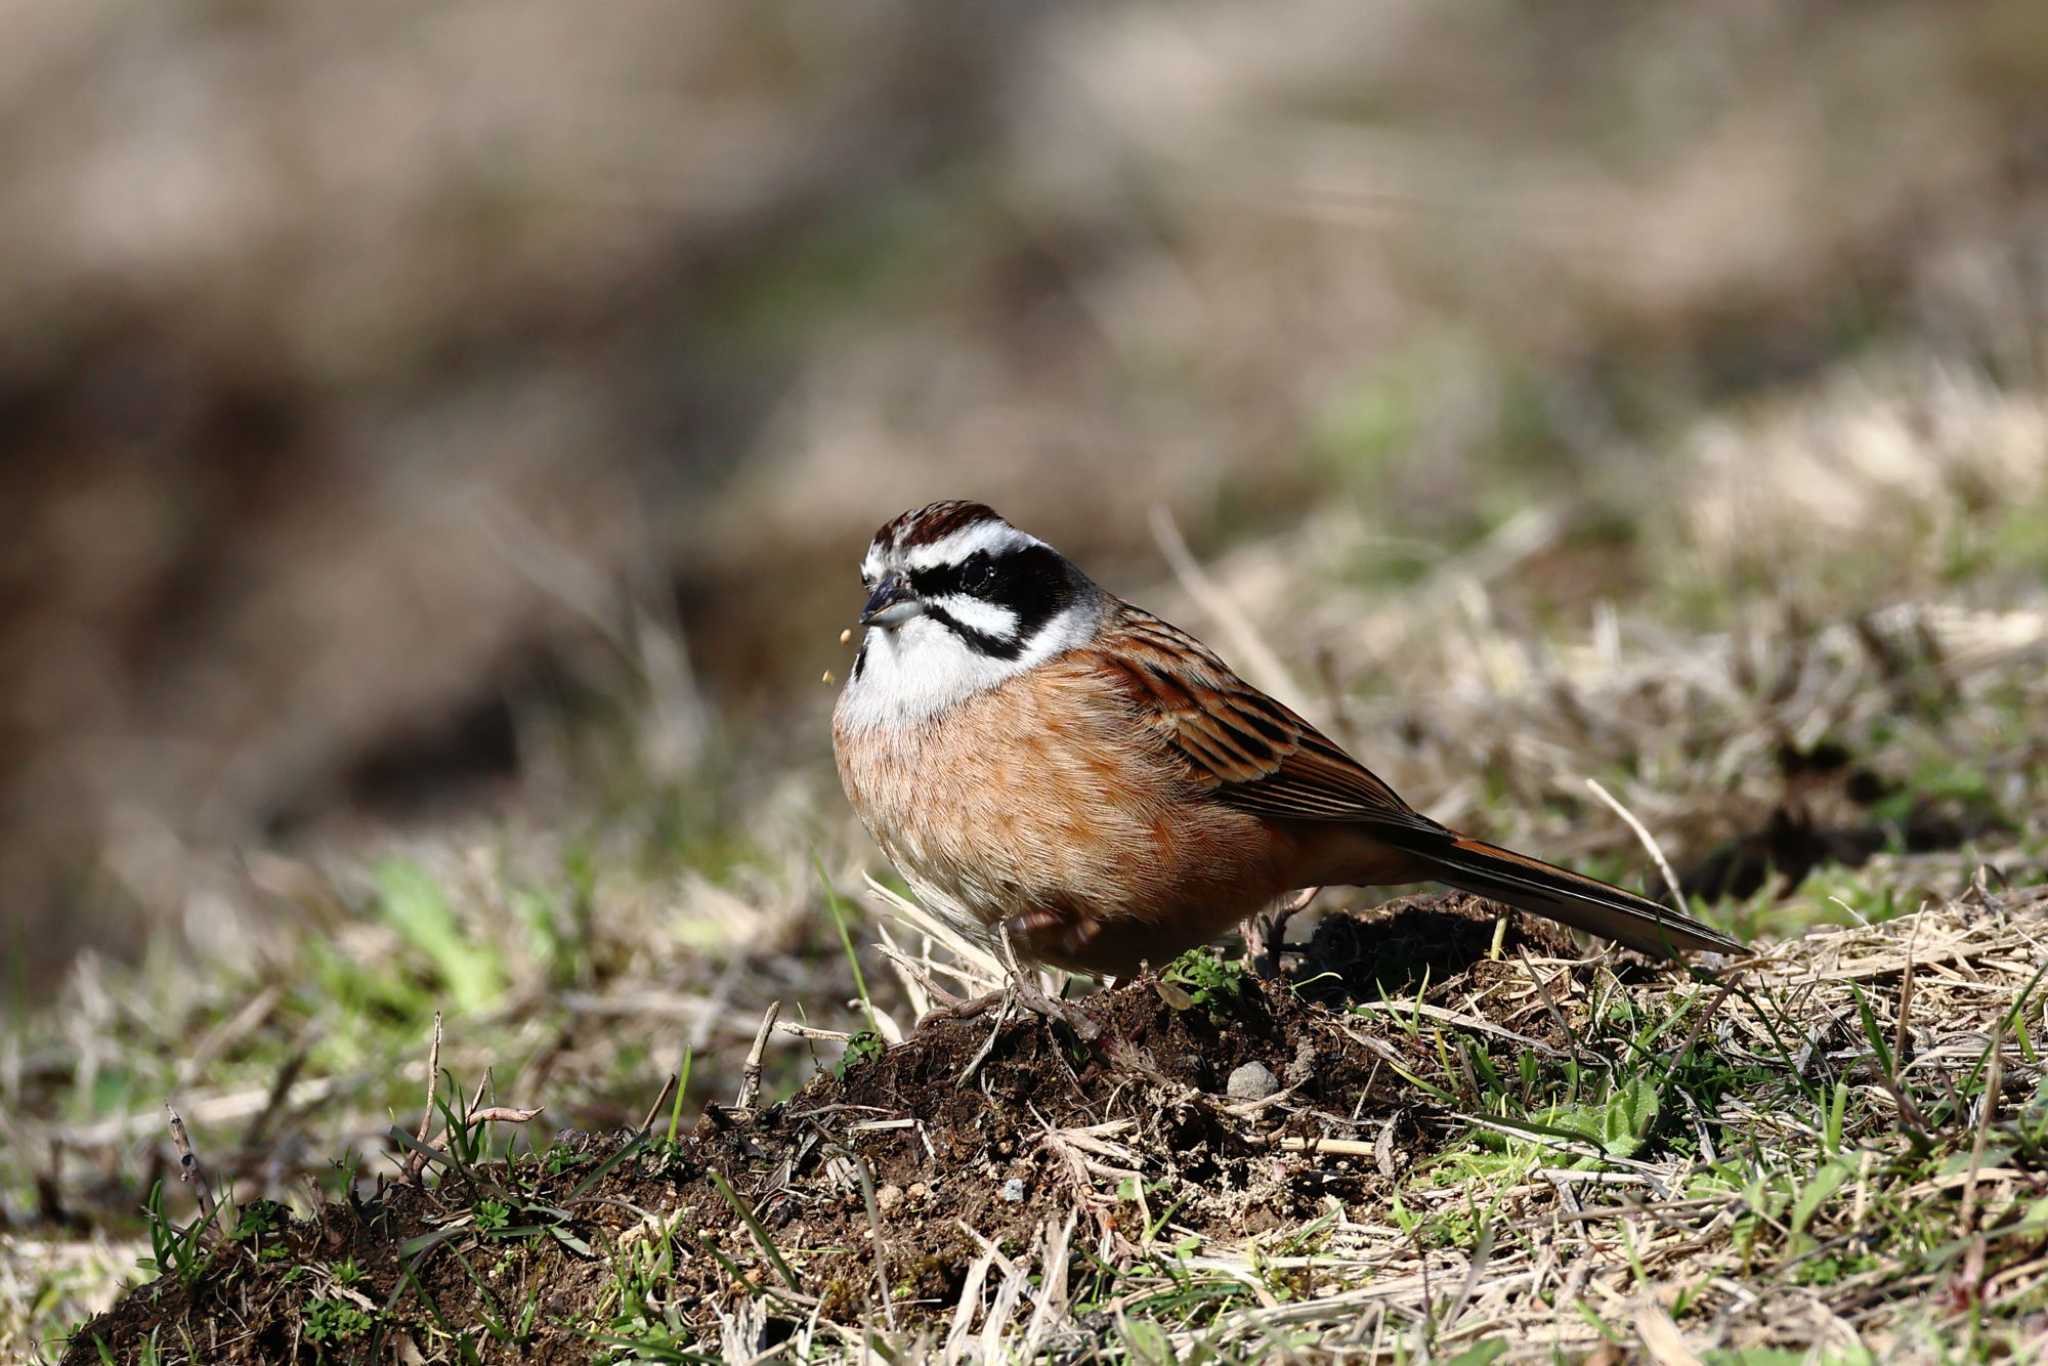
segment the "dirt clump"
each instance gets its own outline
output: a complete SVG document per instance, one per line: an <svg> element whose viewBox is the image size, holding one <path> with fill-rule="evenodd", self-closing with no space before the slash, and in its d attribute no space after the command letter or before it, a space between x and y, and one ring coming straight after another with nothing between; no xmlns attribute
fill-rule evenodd
<svg viewBox="0 0 2048 1366"><path fill-rule="evenodd" d="M1383 1195L1395 1173L1440 1142L1455 1125L1400 1075L1429 1069L1429 1044L1390 1014L1333 1010L1373 958L1454 991L1460 974L1510 967L1485 960L1498 911L1456 895L1408 900L1363 922L1327 918L1293 980L1264 981L1221 959L1192 979L1141 979L1067 1004L1101 1031L1092 1042L1025 1010L925 1023L906 1043L813 1079L787 1101L746 1111L713 1106L687 1135L565 1135L544 1149L473 1164L448 1155L430 1186L386 1185L369 1198L330 1202L305 1221L272 1206L202 1255L203 1268L142 1287L73 1336L65 1362L134 1361L152 1338L159 1362L414 1360L444 1351L482 1361L582 1362L655 1331L717 1337L720 1313L752 1298L770 1305L769 1339L815 1312L839 1321L875 1316L883 1276L897 1316L950 1314L973 1264L989 1247L1018 1249L1070 1218L1090 1243L1135 1249L1166 1224L1208 1238L1246 1236L1313 1217L1331 1195L1348 1202ZM1271 1071L1281 1090L1263 1099L1233 1102L1224 1089L1232 1071L1255 1061ZM1512 917L1506 942L1557 948L1547 928ZM1374 1141L1372 1158L1312 1151L1331 1137Z"/></svg>

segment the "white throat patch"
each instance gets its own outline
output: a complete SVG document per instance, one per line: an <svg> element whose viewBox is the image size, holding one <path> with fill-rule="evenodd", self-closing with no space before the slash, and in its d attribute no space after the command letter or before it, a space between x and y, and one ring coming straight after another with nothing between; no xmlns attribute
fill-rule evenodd
<svg viewBox="0 0 2048 1366"><path fill-rule="evenodd" d="M984 655L932 617L919 615L894 628L868 628L862 648L865 656L857 677L850 677L837 705L840 722L854 730L911 725L930 719L965 700L1093 638L1099 629L1102 607L1097 600L1081 600L1050 620L1014 659ZM964 625L987 630L994 624L974 620L950 598L942 600ZM1013 629L1015 621L1007 609L976 603L985 612L1001 614Z"/></svg>

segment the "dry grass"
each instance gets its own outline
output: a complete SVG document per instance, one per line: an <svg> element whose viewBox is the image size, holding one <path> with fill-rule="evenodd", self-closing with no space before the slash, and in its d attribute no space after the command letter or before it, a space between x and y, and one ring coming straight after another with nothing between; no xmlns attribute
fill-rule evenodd
<svg viewBox="0 0 2048 1366"><path fill-rule="evenodd" d="M1980 887L1958 901L1874 926L1827 930L1771 948L1721 980L1622 976L1572 960L1529 958L1480 987L1465 973L1409 1004L1444 1064L1408 1077L1425 1112L1432 1098L1461 1113L1470 1129L1403 1175L1383 1205L1361 1209L1331 1197L1325 1215L1243 1243L1193 1234L1212 1205L1246 1196L1189 1183L1166 1116L1187 1097L1156 1089L1157 1119L1047 1131L1083 1198L1068 1217L1048 1219L1030 1251L1004 1264L1011 1280L1057 1286L1082 1214L1125 1201L1168 1212L1142 1242L1102 1227L1090 1260L1115 1292L1097 1301L1137 1360L1163 1344L1180 1360L1320 1349L1341 1358L1450 1356L1484 1343L1483 1359L1550 1360L1620 1343L1660 1361L1766 1348L1901 1361L1941 1351L2023 1359L2047 1346L2048 1100L2038 1041L2048 1023L2048 889L2001 895ZM1416 1155L1391 1141L1404 1112L1366 1104L1347 1117L1297 1108L1284 1095L1243 1108L1249 1142L1310 1114L1317 1136L1283 1138L1275 1189L1361 1168L1394 1179ZM956 1360L969 1333L1028 1360L1071 1299L1006 1284L985 1302L978 1275L953 1312L945 1350ZM1573 1041L1571 1099L1535 1106L1526 1051L1518 1090L1508 1043L1557 1054L1508 1027L1556 1019ZM931 928L913 906L879 891L907 924ZM1101 1335L1069 1327L1063 1345L1103 1347ZM1149 1255L1154 1239L1173 1244L1170 1259Z"/></svg>
<svg viewBox="0 0 2048 1366"><path fill-rule="evenodd" d="M547 1332L623 1359L899 1356L1483 1360L1597 1353L1671 1361L2021 1359L2040 1350L2048 1254L2048 1103L2040 1087L2048 822L2048 452L2026 175L1970 236L2003 166L1989 138L2006 87L1966 88L1996 27L1911 47L1935 100L1886 117L1900 140L1969 149L1961 163L1855 162L1839 217L1804 200L1841 147L1795 109L1809 72L1746 60L1783 36L1761 19L1724 68L1764 73L1703 103L1787 137L1720 136L1664 178L1630 183L1669 143L1514 176L1477 216L1459 206L1550 131L1525 122L1521 46L1467 42L1391 5L1358 40L1394 67L1483 76L1492 103L1451 149L1436 106L1369 146L1304 115L1275 134L1314 165L1225 146L1244 184L1171 169L1198 132L1163 137L1147 90L1192 89L1204 116L1326 97L1313 21L1274 30L1269 63L1212 84L1164 81L1157 31L1075 19L1024 100L1067 107L1076 88L1144 104L1102 149L1090 128L1016 152L1055 208L958 269L980 288L900 295L876 345L830 348L770 423L777 447L717 507L726 565L794 558L734 590L735 616L832 563L858 487L950 492L963 451L1053 539L1109 548L1105 579L1224 646L1438 816L1600 873L1644 883L1650 860L1590 778L1644 822L1708 910L1762 950L1730 978L1697 980L1540 945L1495 959L1481 942L1422 977L1313 1008L1282 992L1236 999L1231 968L1206 959L1088 1009L1157 1012L1222 1057L1267 1047L1240 1026L1274 1000L1320 1053L1261 1056L1286 1086L1269 1102L1227 1101L1201 1050L1148 1059L1011 1019L945 1033L947 1098L1008 1078L1008 1151L971 1129L942 1163L928 1113L882 1094L814 1122L842 1154L784 1149L768 1118L933 1054L927 984L972 991L999 970L881 886L824 761L822 688L756 732L707 713L680 636L634 582L615 621L603 564L522 525L518 560L553 567L531 591L592 620L625 672L616 732L522 714L520 800L394 831L333 824L278 843L197 839L157 811L126 810L105 835L105 877L79 903L146 903L168 924L125 965L90 956L0 1046L0 1354L51 1356L195 1215L162 1116L171 1095L221 1189L317 1219L194 1276L324 1333L402 1331L436 1358L522 1352L477 1322L436 1323L377 1267L343 1271L318 1240L408 1159L427 1092L547 1113L524 1127L456 1115L441 1146L480 1145L386 1207L416 1237L476 1225L475 1180L576 1239L438 1242L579 1286ZM1903 324L1879 339L1823 337L1823 365L1723 383L1710 354L1733 288L1737 323L1800 339L1801 281L1827 263L1892 271ZM1186 219L1174 241L1088 248L1099 155ZM684 1138L612 1169L634 1210L580 1204L606 1133L663 1128L663 1078L683 1073ZM1144 509L1158 499L1218 507L1228 551L1143 550ZM1593 56L1588 107L1623 95L1644 31L1624 25ZM1589 214L1636 248L1617 276L1575 270ZM1028 346L1004 288L1009 251L1044 266ZM1246 488L1272 445L1305 447L1293 494ZM1718 223L1702 199L1764 205L1774 251ZM814 1241L747 1221L779 1199L823 1221ZM1900 81L1856 64L1824 76L1827 101ZM1369 215L1328 188L1378 178L1401 204ZM1572 208L1536 243L1486 225ZM1055 1117L1064 1061L1099 1087ZM1367 901L1325 896L1324 948ZM851 1159L891 1145L906 1179L889 1184ZM1859 18L1818 25L1831 52L1869 31ZM1925 38L1923 18L1896 8L1880 33ZM1787 149L1782 163L1730 166L1758 142ZM712 1153L731 1199L685 1163ZM1106 451L1152 455L1105 482ZM1930 242L1898 228L1934 200ZM205 1358L168 1333L156 1359ZM361 1336L308 1340L340 1359ZM1628 418L1637 383L1660 418ZM811 1277L842 1270L829 1309Z"/></svg>
<svg viewBox="0 0 2048 1366"><path fill-rule="evenodd" d="M1194 997L1162 1008L1149 981L1091 1001L1110 1028L1096 1048L1056 1040L1042 1023L998 1024L955 1083L950 1074L987 1026L953 1025L807 1086L787 1106L752 1112L747 1094L678 1149L638 1140L590 1175L625 1223L541 1174L577 1171L587 1148L540 1145L498 1169L439 1155L438 1216L361 1214L414 1268L410 1279L376 1269L378 1242L344 1240L339 1205L266 1267L230 1246L185 1286L213 1279L239 1308L212 1358L238 1361L280 1316L303 1327L319 1311L292 1282L330 1274L343 1247L366 1314L356 1335L479 1360L554 1359L564 1337L609 1360L749 1359L772 1343L802 1359L847 1359L877 1350L958 1360L1035 1359L1043 1352L1120 1360L1261 1359L1282 1350L1322 1359L1556 1359L1615 1345L1665 1361L1776 1348L1853 1359L2024 1358L2041 1349L2048 1284L2048 1100L2038 1043L2048 1025L2048 892L1977 889L1951 903L1870 927L1828 930L1772 948L1718 980L1520 948L1478 961L1389 997L1325 1009L1191 966ZM1268 1013L1300 1022L1262 1044L1280 1066L1293 1027L1332 1030L1318 1046L1296 1036L1288 1086L1263 1100L1226 1100L1167 1054L1146 1018L1256 1030ZM583 1256L565 1254L542 1233L468 1234L471 1258L496 1258L507 1288L568 1317L465 1333L429 1253L507 1209L555 1212ZM129 1360L139 1325L159 1324L163 1361L203 1323L173 1295L164 1311L93 1325ZM957 1084L989 1094L970 1126L942 1091ZM1365 1063L1353 1101L1316 1076ZM1079 1067L1093 1102L1074 1109L1058 1074ZM884 892L914 940L930 923ZM973 985L996 970L980 958L958 966ZM908 977L929 969L923 953L893 959ZM944 1060L929 1095L905 1084ZM862 1227L880 1234L869 1253L846 1243Z"/></svg>
<svg viewBox="0 0 2048 1366"><path fill-rule="evenodd" d="M1300 703L1436 815L1630 881L1649 867L1633 833L1585 784L1594 777L1649 827L1688 882L1753 859L1757 880L1711 907L1764 951L1728 980L1690 980L1546 949L1459 961L1313 1017L1378 1072L1353 1095L1244 1105L1099 1043L1095 1109L1031 1120L1003 1161L1035 1194L977 1227L913 1187L982 1179L944 1164L871 1193L896 1270L868 1266L829 1312L792 1314L787 1296L706 1296L703 1260L674 1235L678 1209L730 1225L721 1255L766 1287L773 1263L722 1198L632 1187L658 1236L575 1214L596 1264L549 1245L519 1265L585 1279L568 1333L628 1340L618 1359L753 1355L769 1331L822 1358L874 1341L957 1360L1078 1351L1122 1359L1510 1355L1637 1351L1661 1361L1764 1348L1839 1360L1991 1359L2038 1350L2048 1246L2048 1109L2039 1077L2048 795L2048 616L2039 500L1979 501L1983 478L2037 488L2021 439L2040 411L2032 389L1953 383L1938 366L1885 370L1893 405L1948 413L1906 517L1885 518L1898 465L1873 455L1768 465L1729 479L1722 432L1803 433L1815 450L1889 449L1891 422L1839 374L1788 403L1728 411L1669 453L1661 478L1687 495L1616 547L1585 502L1535 506L1460 549L1409 564L1416 547L1341 509L1240 549L1141 598L1220 640L1219 605L1290 678ZM193 887L185 927L206 957L159 945L138 969L87 960L50 1010L0 1040L0 1188L12 1226L0 1247L0 1351L45 1352L127 1281L149 1235L191 1220L160 1109L170 1094L221 1188L313 1214L396 1173L426 1089L428 1022L446 1010L442 1093L547 1110L542 1124L598 1133L641 1127L664 1078L690 1062L683 1114L737 1094L771 1002L785 1025L765 1036L760 1096L780 1101L820 1068L908 1037L928 990L986 987L998 968L879 884L850 897L870 859L815 752L771 737L742 764L710 752L681 779L635 778L515 817L365 841L346 832L295 849L136 867ZM750 1209L787 1191L857 1222L779 1250L807 1278L870 1224L858 1171L813 1161L728 1167ZM477 1126L519 1200L556 1144L533 1126ZM962 1043L948 1075L1014 1071L1040 1026L1016 1019ZM901 1104L826 1129L851 1152L926 1132ZM489 1334L434 1330L418 1340L449 1358L514 1350ZM1220 1185L1171 1120L1194 1112L1235 1175ZM292 1293L276 1304L344 1326L343 1296ZM1185 968L1178 995L1225 991L1227 968ZM425 1332L379 1287L368 1321ZM1770 592L1746 580L1745 546L1772 548ZM903 1300L870 1292L909 1266L932 1272ZM1848 533L1810 521L1814 505L1866 509ZM304 1243L303 1275L332 1290L332 1262ZM944 1225L952 1242L914 1255L899 1240ZM834 921L843 919L866 971L858 981ZM167 1215L137 1216L160 1179ZM443 1171L435 1199L467 1208Z"/></svg>

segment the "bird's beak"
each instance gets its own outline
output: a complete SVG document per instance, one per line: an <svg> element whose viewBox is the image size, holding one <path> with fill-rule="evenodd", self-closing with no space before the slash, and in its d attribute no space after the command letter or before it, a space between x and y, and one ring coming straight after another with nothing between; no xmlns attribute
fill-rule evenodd
<svg viewBox="0 0 2048 1366"><path fill-rule="evenodd" d="M895 573L884 577L868 599L860 618L860 625L867 627L894 627L923 613L924 605L913 593L906 578Z"/></svg>

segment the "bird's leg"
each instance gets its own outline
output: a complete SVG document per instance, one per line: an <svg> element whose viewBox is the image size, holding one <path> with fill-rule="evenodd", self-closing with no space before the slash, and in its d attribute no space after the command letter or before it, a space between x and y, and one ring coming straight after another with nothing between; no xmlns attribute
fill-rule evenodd
<svg viewBox="0 0 2048 1366"><path fill-rule="evenodd" d="M1057 911L1041 909L1025 913L998 925L998 939L1003 959L1010 972L1009 984L1006 988L1024 1008L1047 1019L1064 1023L1082 1042L1089 1042L1100 1036L1100 1028L1095 1022L1041 991L1018 960L1011 939L1011 928L1014 923L1023 936L1042 936L1046 929L1057 926L1071 931L1070 918Z"/></svg>
<svg viewBox="0 0 2048 1366"><path fill-rule="evenodd" d="M1306 908L1322 888L1316 886L1302 889L1288 901L1270 911L1256 913L1245 920L1241 928L1246 950L1246 959L1261 976L1272 978L1279 975L1286 928L1292 917Z"/></svg>
<svg viewBox="0 0 2048 1366"><path fill-rule="evenodd" d="M926 983L937 1004L921 1018L920 1022L941 1019L970 1019L980 1017L1007 1000L1047 1019L1063 1023L1085 1042L1098 1037L1100 1028L1092 1021L1041 991L1018 960L1012 941L1012 926L1028 945L1046 936L1049 931L1058 932L1063 939L1073 937L1067 918L1056 911L1034 909L997 926L999 953L1009 973L1004 987L970 998L956 997L933 984Z"/></svg>
<svg viewBox="0 0 2048 1366"><path fill-rule="evenodd" d="M1093 917L1056 906L1041 906L1010 917L999 926L999 934L1011 947L1006 950L1013 963L1017 948L1033 959L1054 963L1078 961L1083 958L1101 928L1101 923Z"/></svg>

